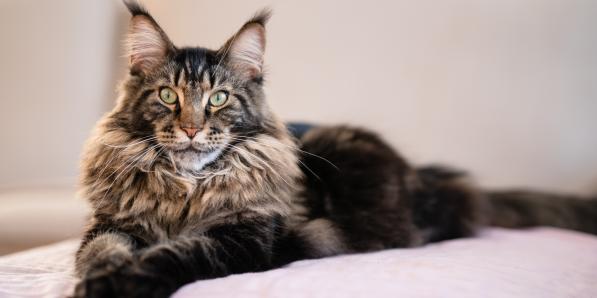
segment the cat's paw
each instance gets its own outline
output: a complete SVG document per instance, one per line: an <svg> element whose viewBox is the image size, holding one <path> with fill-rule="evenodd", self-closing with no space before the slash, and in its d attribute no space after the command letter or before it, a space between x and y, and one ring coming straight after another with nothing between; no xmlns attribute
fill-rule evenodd
<svg viewBox="0 0 597 298"><path fill-rule="evenodd" d="M124 267L119 270L107 274L91 276L85 278L76 285L73 298L97 298L114 297L139 298L143 297L154 298L167 298L173 291L166 283L155 277L134 272L128 268Z"/></svg>
<svg viewBox="0 0 597 298"><path fill-rule="evenodd" d="M117 297L113 289L110 284L109 275L105 275L101 276L97 276L93 278L85 278L80 281L75 287L74 293L72 297L73 298L98 297Z"/></svg>

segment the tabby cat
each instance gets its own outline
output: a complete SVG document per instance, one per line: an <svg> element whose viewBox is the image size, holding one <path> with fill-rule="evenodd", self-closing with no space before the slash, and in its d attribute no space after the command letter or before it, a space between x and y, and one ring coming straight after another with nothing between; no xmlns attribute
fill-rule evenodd
<svg viewBox="0 0 597 298"><path fill-rule="evenodd" d="M293 136L286 125L272 113L264 97L263 57L265 46L265 26L270 14L262 11L247 22L218 50L176 47L145 9L133 1L125 1L132 15L127 43L130 70L122 85L116 107L100 121L86 147L82 164L82 193L94 209L89 226L76 255L76 272L80 278L73 297L166 297L186 283L238 273L267 270L296 260L401 247L412 247L435 241L473 235L476 228L487 224L510 227L547 224L597 233L597 205L594 201L524 192L482 192L467 182L463 173L442 167L414 168L374 133L345 126L331 127L314 127Z"/></svg>

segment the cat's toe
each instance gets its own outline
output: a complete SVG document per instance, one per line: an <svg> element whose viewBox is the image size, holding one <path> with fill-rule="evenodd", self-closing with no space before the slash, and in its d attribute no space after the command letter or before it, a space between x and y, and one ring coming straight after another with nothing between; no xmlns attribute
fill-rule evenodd
<svg viewBox="0 0 597 298"><path fill-rule="evenodd" d="M108 275L104 275L102 276L97 276L93 278L86 278L82 280L76 285L74 293L73 298L98 298L119 297L116 292L112 281L111 280L112 278Z"/></svg>

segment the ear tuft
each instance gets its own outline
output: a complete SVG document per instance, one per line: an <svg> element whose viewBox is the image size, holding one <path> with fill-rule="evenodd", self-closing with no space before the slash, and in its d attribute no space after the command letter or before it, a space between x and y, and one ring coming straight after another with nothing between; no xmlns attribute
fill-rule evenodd
<svg viewBox="0 0 597 298"><path fill-rule="evenodd" d="M263 9L257 12L250 20L245 23L247 24L252 23L256 23L261 25L264 29L267 23L271 17L272 13L271 9L267 8L263 8Z"/></svg>
<svg viewBox="0 0 597 298"><path fill-rule="evenodd" d="M263 63L266 43L265 26L271 15L270 10L264 9L256 14L253 18L246 22L243 26L220 50L225 57L227 62L233 69L250 78L256 78L261 76L263 71Z"/></svg>
<svg viewBox="0 0 597 298"><path fill-rule="evenodd" d="M132 17L129 28L128 36L125 43L130 63L130 70L146 72L162 63L170 52L174 50L174 46L169 39L150 14L138 3L137 1L123 1L131 13Z"/></svg>
<svg viewBox="0 0 597 298"><path fill-rule="evenodd" d="M132 15L133 16L141 15L150 16L148 12L138 1L134 0L123 0L123 2L129 11Z"/></svg>

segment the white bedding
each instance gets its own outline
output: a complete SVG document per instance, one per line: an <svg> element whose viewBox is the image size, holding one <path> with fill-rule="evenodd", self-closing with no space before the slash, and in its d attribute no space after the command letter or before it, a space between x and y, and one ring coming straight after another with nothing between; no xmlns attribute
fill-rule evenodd
<svg viewBox="0 0 597 298"><path fill-rule="evenodd" d="M597 297L597 237L585 234L549 228L522 231L494 229L484 230L479 237L449 241L413 249L396 249L374 253L342 256L318 260L311 260L296 262L286 267L266 272L235 275L224 278L197 282L187 285L174 294L173 298L210 297ZM63 297L70 292L74 281L72 274L73 254L79 242L72 240L0 258L0 297Z"/></svg>

